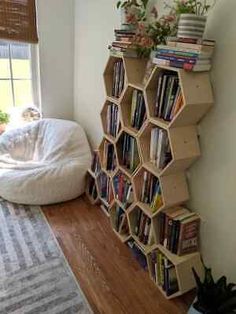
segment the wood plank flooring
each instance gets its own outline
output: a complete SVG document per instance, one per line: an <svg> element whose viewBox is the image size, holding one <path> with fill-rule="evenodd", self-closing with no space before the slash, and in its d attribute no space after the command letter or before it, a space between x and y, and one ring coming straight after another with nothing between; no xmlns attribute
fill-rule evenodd
<svg viewBox="0 0 236 314"><path fill-rule="evenodd" d="M98 206L94 206L90 205L84 196L76 200L58 205L45 206L43 210L54 233L80 285L92 308L95 313L118 314L126 313L131 314L180 314L187 313L187 310L193 298L193 294L191 293L173 301L167 301L158 290L149 278L148 274L141 269L129 250L117 237L113 232L110 226L109 220Z"/></svg>

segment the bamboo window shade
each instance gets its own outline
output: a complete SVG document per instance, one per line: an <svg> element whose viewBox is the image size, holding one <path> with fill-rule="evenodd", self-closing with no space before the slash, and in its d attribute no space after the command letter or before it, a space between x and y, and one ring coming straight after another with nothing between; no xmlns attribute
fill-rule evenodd
<svg viewBox="0 0 236 314"><path fill-rule="evenodd" d="M0 39L2 39L32 43L37 43L38 41L37 29L36 14L36 9L35 0L0 0Z"/></svg>

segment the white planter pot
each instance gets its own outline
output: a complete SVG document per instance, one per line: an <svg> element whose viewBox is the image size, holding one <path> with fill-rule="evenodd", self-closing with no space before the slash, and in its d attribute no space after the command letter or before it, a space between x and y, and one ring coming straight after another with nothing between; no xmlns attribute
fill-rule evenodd
<svg viewBox="0 0 236 314"><path fill-rule="evenodd" d="M188 313L189 314L202 314L199 312L195 309L194 309L193 305L192 305L189 310Z"/></svg>
<svg viewBox="0 0 236 314"><path fill-rule="evenodd" d="M180 17L178 25L178 30L177 37L180 38L190 38L197 39L202 38L204 33L206 24L207 18L206 16L198 16L194 14L181 14Z"/></svg>

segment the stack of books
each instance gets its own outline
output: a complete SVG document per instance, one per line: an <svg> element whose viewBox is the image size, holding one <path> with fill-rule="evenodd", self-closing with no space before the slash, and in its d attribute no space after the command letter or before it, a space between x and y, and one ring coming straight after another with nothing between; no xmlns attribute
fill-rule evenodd
<svg viewBox="0 0 236 314"><path fill-rule="evenodd" d="M101 166L98 152L96 151L94 151L93 154L91 168L92 172L96 175L98 175L99 174L101 170Z"/></svg>
<svg viewBox="0 0 236 314"><path fill-rule="evenodd" d="M119 110L117 105L112 103L109 103L107 107L106 121L106 130L107 134L112 135L110 136L116 137L119 131L120 127Z"/></svg>
<svg viewBox="0 0 236 314"><path fill-rule="evenodd" d="M89 194L91 198L95 200L97 197L98 196L96 187L95 182L95 180L91 177L89 178L88 187L88 194Z"/></svg>
<svg viewBox="0 0 236 314"><path fill-rule="evenodd" d="M161 170L165 168L169 163L172 159L171 149L167 132L166 130L159 128L153 128L151 132L150 149L150 160L157 168Z"/></svg>
<svg viewBox="0 0 236 314"><path fill-rule="evenodd" d="M173 264L158 250L154 250L151 254L150 259L150 264L151 274L152 278L157 285L162 288L165 292L167 296L171 296L173 294L179 291L178 282L175 268Z"/></svg>
<svg viewBox="0 0 236 314"><path fill-rule="evenodd" d="M112 202L113 198L113 193L110 180L107 175L103 172L102 171L98 177L98 185L100 193L100 198L108 204L109 204Z"/></svg>
<svg viewBox="0 0 236 314"><path fill-rule="evenodd" d="M114 226L116 231L122 235L128 235L129 233L129 229L127 217L123 209L117 204L116 203L116 208L115 217L114 222L115 220Z"/></svg>
<svg viewBox="0 0 236 314"><path fill-rule="evenodd" d="M121 161L121 165L125 167L131 171L132 172L136 169L139 163L139 157L138 150L137 146L136 139L126 133L124 133L124 134L121 147L122 151Z"/></svg>
<svg viewBox="0 0 236 314"><path fill-rule="evenodd" d="M106 140L104 142L103 155L103 159L105 162L105 169L108 171L114 171L116 167L117 164L116 159L115 149L113 144Z"/></svg>
<svg viewBox="0 0 236 314"><path fill-rule="evenodd" d="M126 242L126 243L129 248L131 251L133 255L143 269L146 271L148 270L147 260L145 255L142 251L142 250L138 245L133 239L131 239Z"/></svg>
<svg viewBox="0 0 236 314"><path fill-rule="evenodd" d="M144 244L145 245L153 245L154 243L154 237L153 226L151 222L151 218L148 217L142 210L138 209L136 211L134 226L135 224L134 233L136 235L140 242Z"/></svg>
<svg viewBox="0 0 236 314"><path fill-rule="evenodd" d="M113 75L112 90L112 96L119 98L124 88L125 78L125 71L122 59L118 59L115 63L114 61Z"/></svg>
<svg viewBox="0 0 236 314"><path fill-rule="evenodd" d="M127 208L132 204L134 200L132 184L131 183L123 173L119 171L114 177L113 180L113 184L115 193L115 197L122 203L125 208Z"/></svg>
<svg viewBox="0 0 236 314"><path fill-rule="evenodd" d="M172 71L166 71L164 70L159 72L157 83L157 91L155 104L154 111L154 116L162 119L166 121L171 121L176 115L179 111L183 104L183 97L180 85L179 84L179 79L177 73Z"/></svg>
<svg viewBox="0 0 236 314"><path fill-rule="evenodd" d="M153 213L155 213L163 204L160 183L157 177L156 177L149 172L148 171L144 171L143 178L143 182L141 198L141 202L148 204L151 208Z"/></svg>
<svg viewBox="0 0 236 314"><path fill-rule="evenodd" d="M161 45L157 46L157 50L155 56L153 60L154 63L159 65L180 68L190 71L209 71L211 68L211 60L214 50L215 45L215 41L203 39L195 39L173 38L169 38L167 41L167 45Z"/></svg>
<svg viewBox="0 0 236 314"><path fill-rule="evenodd" d="M189 254L198 251L199 247L199 240L200 220L199 216L195 213L191 212L187 209L182 207L178 207L165 210L160 214L160 231L159 238L161 244L173 253L179 255Z"/></svg>
<svg viewBox="0 0 236 314"><path fill-rule="evenodd" d="M142 127L143 123L146 118L146 110L144 97L142 92L138 90L135 89L133 92L132 97L131 112L130 119L130 123L132 127L138 130Z"/></svg>
<svg viewBox="0 0 236 314"><path fill-rule="evenodd" d="M111 55L122 57L120 56L131 57L137 57L137 53L134 46L135 34L135 30L127 29L115 29L114 34L115 32L115 39L109 47Z"/></svg>

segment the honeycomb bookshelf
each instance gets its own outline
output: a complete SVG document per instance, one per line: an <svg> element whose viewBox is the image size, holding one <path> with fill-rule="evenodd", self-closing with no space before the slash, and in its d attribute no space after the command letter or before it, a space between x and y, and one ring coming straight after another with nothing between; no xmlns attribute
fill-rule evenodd
<svg viewBox="0 0 236 314"><path fill-rule="evenodd" d="M208 72L187 72L181 69L153 65L147 78L146 71L149 61L144 59L110 56L104 72L104 81L107 96L101 112L101 119L104 133L104 137L97 151L94 152L98 159L97 173L89 169L87 175L87 184L86 193L90 201L94 204L100 202L102 210L110 217L111 227L122 242L127 243L131 238L144 256L150 277L166 298L170 299L181 295L194 288L195 284L192 272L192 266L202 277L203 269L199 252L181 256L172 253L159 242L159 213L165 209L185 204L190 198L186 176L186 171L201 155L197 130L197 124L208 111L213 104L212 89ZM159 72L165 70L171 71L177 75L183 98L183 105L170 122L155 116L154 112ZM152 253L162 254L173 266L177 279L178 291L168 296L162 287L154 280L151 268ZM170 160L160 169L150 159L151 132L154 128L166 133L170 149ZM160 186L160 204L154 211L151 204L142 202L141 198L144 172L149 174ZM143 119L137 128L131 125L132 97L134 91L140 94L145 104ZM153 236L144 244L136 235L137 217L140 213L148 219ZM119 89L119 94L116 98L113 91L114 67L118 61L123 65L124 87ZM107 142L110 143L111 149L116 159L115 166L112 171L107 169L107 162L104 150ZM126 143L131 143L136 157L132 164L124 159L123 153ZM120 195L119 179L124 184L129 201L124 201ZM105 188L110 197L100 187L101 175L107 184ZM110 129L109 112L116 112L112 117L115 127ZM97 192L91 196L91 186L93 182ZM122 218L122 226L118 224L117 212Z"/></svg>

